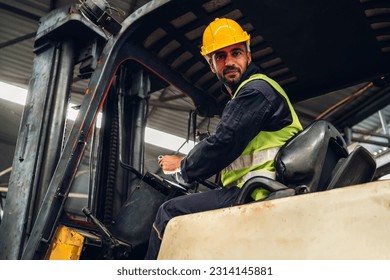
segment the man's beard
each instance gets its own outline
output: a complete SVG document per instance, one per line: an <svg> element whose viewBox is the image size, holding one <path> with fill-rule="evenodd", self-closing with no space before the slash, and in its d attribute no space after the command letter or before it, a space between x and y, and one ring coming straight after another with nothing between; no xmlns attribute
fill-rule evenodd
<svg viewBox="0 0 390 280"><path fill-rule="evenodd" d="M224 84L229 87L232 88L240 82L242 74L240 69L235 67L226 67L228 68L224 69L222 75L218 75L219 80ZM234 78L229 78L227 77L229 74L225 72L232 71L230 70L234 70L237 71L238 75Z"/></svg>

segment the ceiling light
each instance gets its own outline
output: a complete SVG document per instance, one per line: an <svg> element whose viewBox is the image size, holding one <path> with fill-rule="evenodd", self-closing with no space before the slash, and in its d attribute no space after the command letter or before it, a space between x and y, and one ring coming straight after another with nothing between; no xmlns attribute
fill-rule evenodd
<svg viewBox="0 0 390 280"><path fill-rule="evenodd" d="M145 130L145 142L165 149L171 150L175 152L177 151L183 154L188 154L189 150L194 146L194 141L186 141L186 139L154 129L146 127ZM2 82L0 82L0 98L11 102L19 104L24 106L26 101L27 91L28 90L18 87ZM67 118L74 121L77 118L78 110L74 109L75 104L69 104L67 115ZM99 126L101 122L101 114L98 114L97 119L97 125Z"/></svg>

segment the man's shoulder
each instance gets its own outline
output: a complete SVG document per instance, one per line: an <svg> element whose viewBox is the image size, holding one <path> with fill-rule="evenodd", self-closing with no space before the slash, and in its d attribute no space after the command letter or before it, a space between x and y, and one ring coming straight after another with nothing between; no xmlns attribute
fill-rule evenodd
<svg viewBox="0 0 390 280"><path fill-rule="evenodd" d="M245 90L245 91L249 90L253 90L263 92L263 93L265 92L274 93L274 90L270 83L268 82L264 79L260 78L256 78L249 81L245 84L242 86L241 90Z"/></svg>

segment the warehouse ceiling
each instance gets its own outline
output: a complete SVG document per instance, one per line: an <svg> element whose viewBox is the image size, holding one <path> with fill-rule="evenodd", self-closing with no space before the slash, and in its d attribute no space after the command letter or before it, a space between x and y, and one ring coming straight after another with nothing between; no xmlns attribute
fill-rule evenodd
<svg viewBox="0 0 390 280"><path fill-rule="evenodd" d="M253 60L265 73L279 82L289 95L304 126L319 118L330 120L342 133L353 128L352 142L361 143L374 153L385 151L389 143L387 135L390 118L389 70L390 66L390 4L386 1L363 0L295 1L278 0L246 1L221 0L217 1L181 1L187 5L172 5L166 9L161 9L159 14L151 14L142 21L142 28L137 29L135 36L147 50L163 63L180 74L218 104L223 104L227 99L218 92L219 84L198 52L202 30L210 20L216 17L229 17L238 21L251 35L251 44ZM51 11L70 4L79 4L79 1L54 0L34 1L10 1L0 0L0 81L27 88L31 77L34 55L34 45L40 18ZM188 113L196 107L193 100L172 88L167 88L153 95L150 100L148 126L185 138L188 138ZM0 151L3 156L0 161L0 183L7 184L23 108L8 101L0 101L0 116L3 121L0 127ZM145 0L110 0L109 3L117 18L122 21L149 1ZM144 168L157 173L156 155L170 151L148 145ZM75 75L72 87L72 95L75 103L80 103L88 83ZM217 120L198 117L198 130L214 130ZM382 176L387 169L386 151L382 155Z"/></svg>

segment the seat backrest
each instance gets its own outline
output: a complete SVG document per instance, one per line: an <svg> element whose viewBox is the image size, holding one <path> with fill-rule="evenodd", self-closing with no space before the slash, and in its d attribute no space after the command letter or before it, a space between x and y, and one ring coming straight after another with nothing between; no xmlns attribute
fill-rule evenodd
<svg viewBox="0 0 390 280"><path fill-rule="evenodd" d="M369 151L362 146L358 145L349 155L346 159L342 159L338 164L338 166L332 176L332 180L327 187L328 190L335 188L337 188L370 182L375 174L376 168L376 162Z"/></svg>
<svg viewBox="0 0 390 280"><path fill-rule="evenodd" d="M326 190L336 169L339 165L340 160L347 158L348 153L345 141L337 129L327 121L321 120L313 123L306 128L301 132L289 140L279 151L275 159L276 176L276 180L289 187L294 188L298 186L305 185L310 192Z"/></svg>

